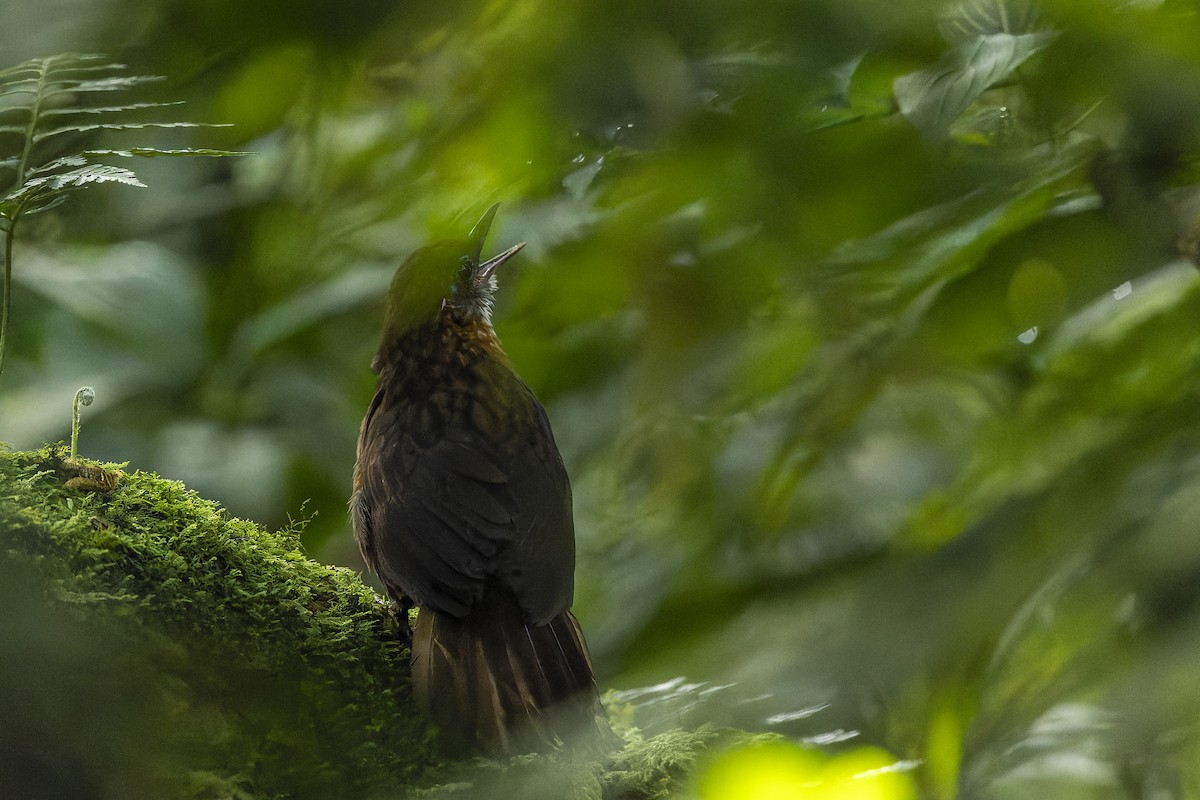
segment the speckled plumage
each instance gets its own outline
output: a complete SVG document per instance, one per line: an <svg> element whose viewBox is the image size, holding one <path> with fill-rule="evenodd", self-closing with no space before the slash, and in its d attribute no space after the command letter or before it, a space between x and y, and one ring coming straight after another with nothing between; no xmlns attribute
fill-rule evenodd
<svg viewBox="0 0 1200 800"><path fill-rule="evenodd" d="M480 599L486 586L494 582L514 593L528 622L542 625L572 604L574 545L570 485L544 411L528 387L514 373L489 325L447 308L436 322L419 327L381 347L378 388L361 430L353 506L356 532L365 559L397 599L461 617Z"/></svg>
<svg viewBox="0 0 1200 800"><path fill-rule="evenodd" d="M378 372L377 390L361 427L351 506L355 533L364 559L402 608L420 607L412 653L414 685L418 698L454 745L491 752L515 752L572 738L574 729L607 730L581 631L571 612L575 552L569 481L542 405L514 371L489 322L495 268L520 246L480 265L479 252L493 208L481 223L482 235L421 250L400 267L390 289L384 338L372 367ZM440 300L431 295L428 269L455 276Z"/></svg>

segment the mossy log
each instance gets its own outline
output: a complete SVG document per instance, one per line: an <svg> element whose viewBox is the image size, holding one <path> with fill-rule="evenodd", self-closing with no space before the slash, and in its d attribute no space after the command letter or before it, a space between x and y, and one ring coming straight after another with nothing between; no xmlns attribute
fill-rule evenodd
<svg viewBox="0 0 1200 800"><path fill-rule="evenodd" d="M61 447L0 454L0 795L28 798L385 798L413 796L467 796L633 798L664 797L678 790L703 750L730 735L712 730L677 731L645 740L633 727L621 726L625 749L600 760L562 752L498 761L455 762L438 753L429 730L411 702L407 657L392 610L351 570L313 562L301 549L298 524L273 533L228 513L180 484L145 472L122 473L118 466L66 460Z"/></svg>

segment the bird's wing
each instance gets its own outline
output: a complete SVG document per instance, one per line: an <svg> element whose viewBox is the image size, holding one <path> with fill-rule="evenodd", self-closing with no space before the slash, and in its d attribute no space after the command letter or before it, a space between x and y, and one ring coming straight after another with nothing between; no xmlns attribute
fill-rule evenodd
<svg viewBox="0 0 1200 800"><path fill-rule="evenodd" d="M397 589L417 602L460 617L482 598L486 582L498 581L512 590L531 621L543 622L569 606L573 579L574 553L569 484L542 409L525 386L506 368L501 375L483 377L492 390L475 397L460 410L431 421L428 407L407 405L378 397L363 425L353 506L356 531L366 558L394 595ZM511 387L486 381L515 381Z"/></svg>
<svg viewBox="0 0 1200 800"><path fill-rule="evenodd" d="M530 390L521 382L520 389L531 413L528 423L530 432L518 442L510 479L511 492L516 499L517 538L502 554L500 569L503 584L514 592L530 624L545 624L572 605L574 580L575 552L571 486L544 410Z"/></svg>

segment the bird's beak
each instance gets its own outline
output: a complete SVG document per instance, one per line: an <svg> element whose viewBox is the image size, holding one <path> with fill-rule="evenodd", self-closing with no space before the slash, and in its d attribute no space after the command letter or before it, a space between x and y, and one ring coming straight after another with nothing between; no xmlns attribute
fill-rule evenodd
<svg viewBox="0 0 1200 800"><path fill-rule="evenodd" d="M475 248L473 260L478 263L485 242L491 226L500 204L496 203L487 210L472 229L469 235L469 239L474 243Z"/></svg>
<svg viewBox="0 0 1200 800"><path fill-rule="evenodd" d="M478 266L476 274L481 280L487 280L498 267L519 252L526 244L525 242L520 242Z"/></svg>

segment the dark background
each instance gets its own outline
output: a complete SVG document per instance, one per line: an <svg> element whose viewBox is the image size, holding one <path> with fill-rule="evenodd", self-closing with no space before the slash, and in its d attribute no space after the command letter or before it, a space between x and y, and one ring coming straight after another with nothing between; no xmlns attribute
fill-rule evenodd
<svg viewBox="0 0 1200 800"><path fill-rule="evenodd" d="M23 223L15 242L10 350L0 384L0 440L22 449L69 436L71 398L79 385L95 386L97 401L84 415L80 452L175 478L270 528L308 516L305 543L313 558L360 567L345 515L357 427L371 395L382 295L395 264L421 243L466 230L491 203L502 202L487 252L530 243L503 271L495 325L518 370L545 402L574 484L579 550L576 604L605 687L657 687L637 697L647 726L718 721L818 744L875 743L908 760L929 796L1183 797L1199 794L1200 401L1200 276L1196 274L1200 19L1185 2L922 3L861 0L427 3L146 0L14 0L0 11L0 67L65 51L105 53L137 73L167 76L123 99L188 101L158 115L233 127L100 132L79 147L214 147L253 153L236 159L148 159L129 164L149 187L96 186Z"/></svg>

